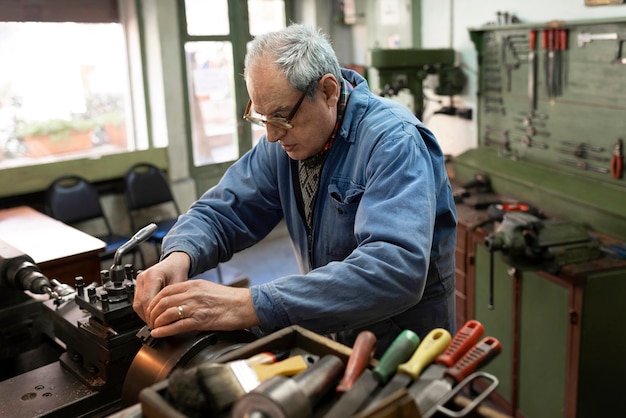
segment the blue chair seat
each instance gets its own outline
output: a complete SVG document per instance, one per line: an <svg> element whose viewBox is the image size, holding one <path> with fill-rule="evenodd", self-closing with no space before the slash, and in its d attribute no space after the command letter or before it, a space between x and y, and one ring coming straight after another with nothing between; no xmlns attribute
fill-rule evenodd
<svg viewBox="0 0 626 418"><path fill-rule="evenodd" d="M174 218L155 223L157 224L157 229L152 235L148 240L152 242L160 243L168 232L174 225L177 219Z"/></svg>

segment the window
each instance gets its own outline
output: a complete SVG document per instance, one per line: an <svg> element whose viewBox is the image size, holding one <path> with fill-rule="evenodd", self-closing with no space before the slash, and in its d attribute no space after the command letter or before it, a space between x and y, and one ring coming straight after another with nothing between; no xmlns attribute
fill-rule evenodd
<svg viewBox="0 0 626 418"><path fill-rule="evenodd" d="M133 163L148 160L164 168L168 165L167 140L158 142L154 138L154 119L149 111L152 105L146 67L143 61L145 54L142 43L146 40L145 31L157 26L143 19L145 2L109 0L22 0L18 1L0 1L0 118L0 205L21 204L33 198L48 186L51 179L69 173L79 173L94 181L119 180Z"/></svg>
<svg viewBox="0 0 626 418"><path fill-rule="evenodd" d="M0 22L0 62L4 63L0 78L0 169L89 156L94 157L106 154L124 152L135 149L134 143L127 133L131 126L129 85L123 25L116 23L33 22Z"/></svg>
<svg viewBox="0 0 626 418"><path fill-rule="evenodd" d="M234 62L243 63L246 42L253 36L265 32L282 28L285 24L285 0L249 0L246 5L247 10L234 10L227 0L186 0L184 4L186 30L183 36L187 40L184 44L188 89L193 165L197 167L233 162L258 141L265 132L263 128L244 125L244 129L252 129L252 132L243 132L243 138L239 137L238 126L241 122L241 103L247 103L247 97L241 78L242 68L235 68ZM231 19L230 16L247 17L247 21L240 19Z"/></svg>

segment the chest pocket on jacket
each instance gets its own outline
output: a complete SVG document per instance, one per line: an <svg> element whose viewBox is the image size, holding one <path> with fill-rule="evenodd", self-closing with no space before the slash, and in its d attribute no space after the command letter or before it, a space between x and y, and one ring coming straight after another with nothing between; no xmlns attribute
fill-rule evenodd
<svg viewBox="0 0 626 418"><path fill-rule="evenodd" d="M324 211L323 223L325 232L323 242L324 251L334 260L342 260L352 252L356 247L357 243L354 237L354 223L357 210L364 192L363 188L348 182L334 182L328 186L328 210Z"/></svg>

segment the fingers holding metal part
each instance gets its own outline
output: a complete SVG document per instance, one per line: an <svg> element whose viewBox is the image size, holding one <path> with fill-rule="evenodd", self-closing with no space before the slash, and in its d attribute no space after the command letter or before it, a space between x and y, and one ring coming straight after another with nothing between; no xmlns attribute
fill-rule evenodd
<svg viewBox="0 0 626 418"><path fill-rule="evenodd" d="M151 302L147 310L148 325L151 329L151 335L156 338L161 338L184 332L199 331L227 331L248 328L258 325L259 321L254 308L250 289L226 286L205 280L189 280L184 282L171 284L159 292Z"/></svg>
<svg viewBox="0 0 626 418"><path fill-rule="evenodd" d="M138 274L136 281L135 294L133 304L133 308L142 320L151 327L152 325L149 315L148 310L151 303L159 292L169 284L186 281L189 268L189 257L185 254L181 252L176 252L171 254L165 259Z"/></svg>

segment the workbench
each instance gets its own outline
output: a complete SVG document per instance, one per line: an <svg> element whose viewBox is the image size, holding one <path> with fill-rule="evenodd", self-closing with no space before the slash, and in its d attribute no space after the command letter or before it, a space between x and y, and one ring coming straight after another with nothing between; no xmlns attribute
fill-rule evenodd
<svg viewBox="0 0 626 418"><path fill-rule="evenodd" d="M556 274L538 270L522 270L511 267L497 253L493 254L493 295L490 288L490 253L485 245L485 239L494 229L494 222L490 221L486 208L480 209L460 202L457 206L459 218L457 241L457 326L468 319L477 319L502 343L503 351L485 370L499 378L500 384L492 398L503 411L513 416L540 418L618 416L622 406L613 401L622 395L622 376L626 375L626 365L619 360L626 349L626 336L620 329L626 319L626 311L622 308L623 298L626 293L626 259L605 255L587 262L565 265ZM511 196L499 196L504 201L516 201ZM603 235L602 240L614 240ZM488 306L493 302L493 310Z"/></svg>
<svg viewBox="0 0 626 418"><path fill-rule="evenodd" d="M3 241L30 256L45 275L51 279L55 278L59 281L73 286L75 277L83 276L86 283L100 282L100 274L101 266L98 253L105 248L105 243L101 240L50 217L28 206L20 206L0 210L0 236Z"/></svg>

